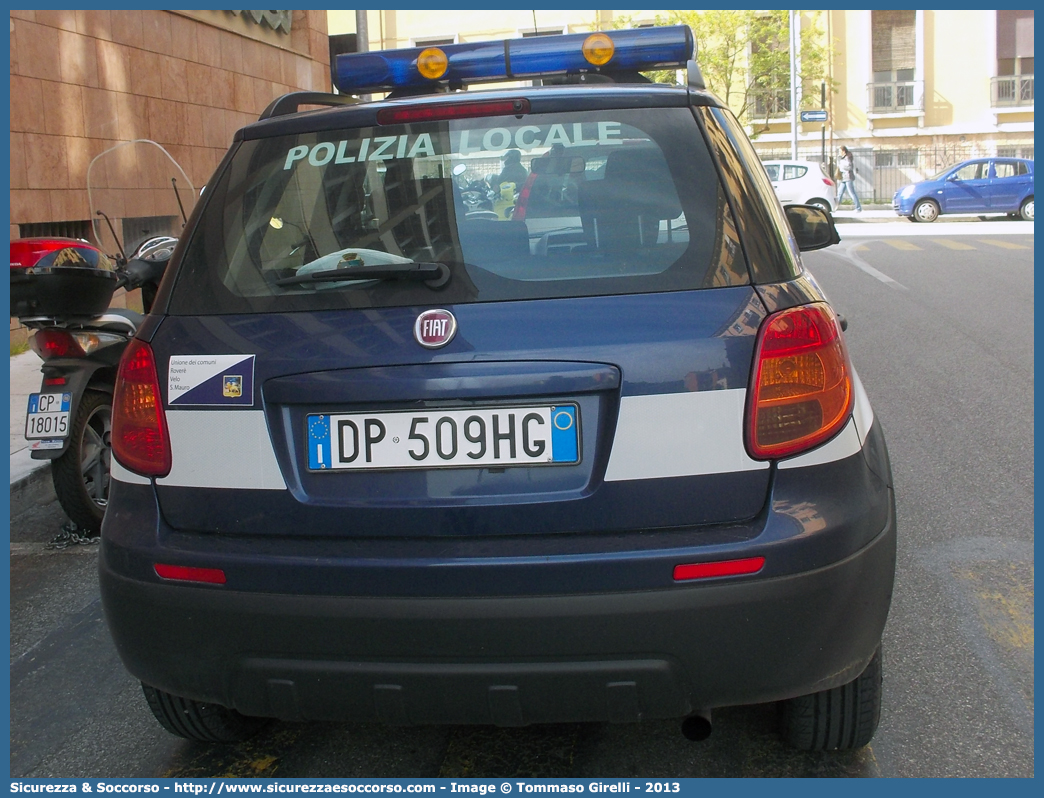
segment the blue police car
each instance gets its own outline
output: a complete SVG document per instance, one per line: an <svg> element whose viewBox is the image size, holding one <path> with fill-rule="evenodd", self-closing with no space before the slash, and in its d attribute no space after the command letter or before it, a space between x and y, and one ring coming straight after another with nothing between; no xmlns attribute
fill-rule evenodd
<svg viewBox="0 0 1044 798"><path fill-rule="evenodd" d="M114 403L112 487L102 532L100 571L104 610L119 653L164 728L193 740L244 739L267 719L516 725L677 718L692 739L708 735L714 707L780 701L783 739L805 749L859 748L875 734L881 708L881 640L893 586L896 534L892 479L883 434L846 349L842 323L802 264L799 252L838 241L830 216L806 205L783 209L737 118L702 85L689 28L669 27L344 55L336 63L339 95L288 94L237 135L178 243L151 315L122 360ZM651 85L639 71L688 67L688 86ZM478 92L467 88L507 80L515 85ZM358 103L351 95L385 93L386 99Z"/></svg>

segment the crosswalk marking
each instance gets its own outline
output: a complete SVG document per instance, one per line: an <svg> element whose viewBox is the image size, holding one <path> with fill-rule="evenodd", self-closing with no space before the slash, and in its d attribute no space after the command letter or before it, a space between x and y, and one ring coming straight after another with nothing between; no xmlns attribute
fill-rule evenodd
<svg viewBox="0 0 1044 798"><path fill-rule="evenodd" d="M947 239L932 239L933 242L952 250L973 250L976 248L965 243Z"/></svg>
<svg viewBox="0 0 1044 798"><path fill-rule="evenodd" d="M922 248L910 242L903 239L883 239L886 243L897 250L908 251L922 251Z"/></svg>
<svg viewBox="0 0 1044 798"><path fill-rule="evenodd" d="M1023 250L1031 248L1029 247L1002 240L984 239L977 240L982 243L1001 248L1015 250Z"/></svg>

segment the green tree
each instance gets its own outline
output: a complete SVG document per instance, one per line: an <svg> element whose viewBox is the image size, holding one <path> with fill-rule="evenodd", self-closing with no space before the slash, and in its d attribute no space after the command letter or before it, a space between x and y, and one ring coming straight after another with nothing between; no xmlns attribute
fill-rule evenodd
<svg viewBox="0 0 1044 798"><path fill-rule="evenodd" d="M709 10L705 11L670 11L656 18L656 25L686 24L693 32L696 44L696 57L708 89L716 94L743 119L754 125L757 133L759 113L766 122L773 111L781 107L775 98L780 98L784 109L789 108L790 69L789 58L789 16L788 11ZM802 87L802 108L819 107L819 83L826 79L827 51L818 27L819 12L806 12L800 38L799 77ZM673 83L675 79L672 71L646 73L650 78L659 82ZM613 19L613 27L620 28L631 26L630 18Z"/></svg>

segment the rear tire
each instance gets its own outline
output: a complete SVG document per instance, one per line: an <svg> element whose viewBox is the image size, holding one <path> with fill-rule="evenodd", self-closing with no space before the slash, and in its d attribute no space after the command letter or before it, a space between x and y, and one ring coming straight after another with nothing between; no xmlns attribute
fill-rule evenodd
<svg viewBox="0 0 1044 798"><path fill-rule="evenodd" d="M923 199L916 203L910 218L915 222L926 222L924 223L934 222L938 217L940 212L940 208L933 200L927 199Z"/></svg>
<svg viewBox="0 0 1044 798"><path fill-rule="evenodd" d="M830 204L827 200L820 198L813 198L807 202L807 204L818 208L830 214L832 211Z"/></svg>
<svg viewBox="0 0 1044 798"><path fill-rule="evenodd" d="M1032 196L1023 201L1022 205L1020 206L1019 215L1022 220L1030 221L1034 221L1034 199Z"/></svg>
<svg viewBox="0 0 1044 798"><path fill-rule="evenodd" d="M104 392L89 390L82 395L71 427L68 445L64 453L51 462L52 479L57 497L64 511L79 528L92 532L99 530L106 509L110 477L112 396Z"/></svg>
<svg viewBox="0 0 1044 798"><path fill-rule="evenodd" d="M170 733L190 740L214 743L229 743L243 741L253 736L267 723L267 719L247 717L234 710L220 705L201 702L172 695L142 683L143 692L151 710L158 722Z"/></svg>
<svg viewBox="0 0 1044 798"><path fill-rule="evenodd" d="M795 698L782 702L782 736L789 745L802 750L847 750L861 748L870 742L879 724L882 699L882 677L881 650L879 646L864 671L854 680L839 687Z"/></svg>

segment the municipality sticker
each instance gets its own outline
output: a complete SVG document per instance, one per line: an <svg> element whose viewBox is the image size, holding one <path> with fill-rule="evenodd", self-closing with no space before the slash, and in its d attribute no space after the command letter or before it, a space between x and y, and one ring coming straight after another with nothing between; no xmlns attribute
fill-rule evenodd
<svg viewBox="0 0 1044 798"><path fill-rule="evenodd" d="M168 406L254 406L253 379L255 355L176 355L170 357L168 372Z"/></svg>

